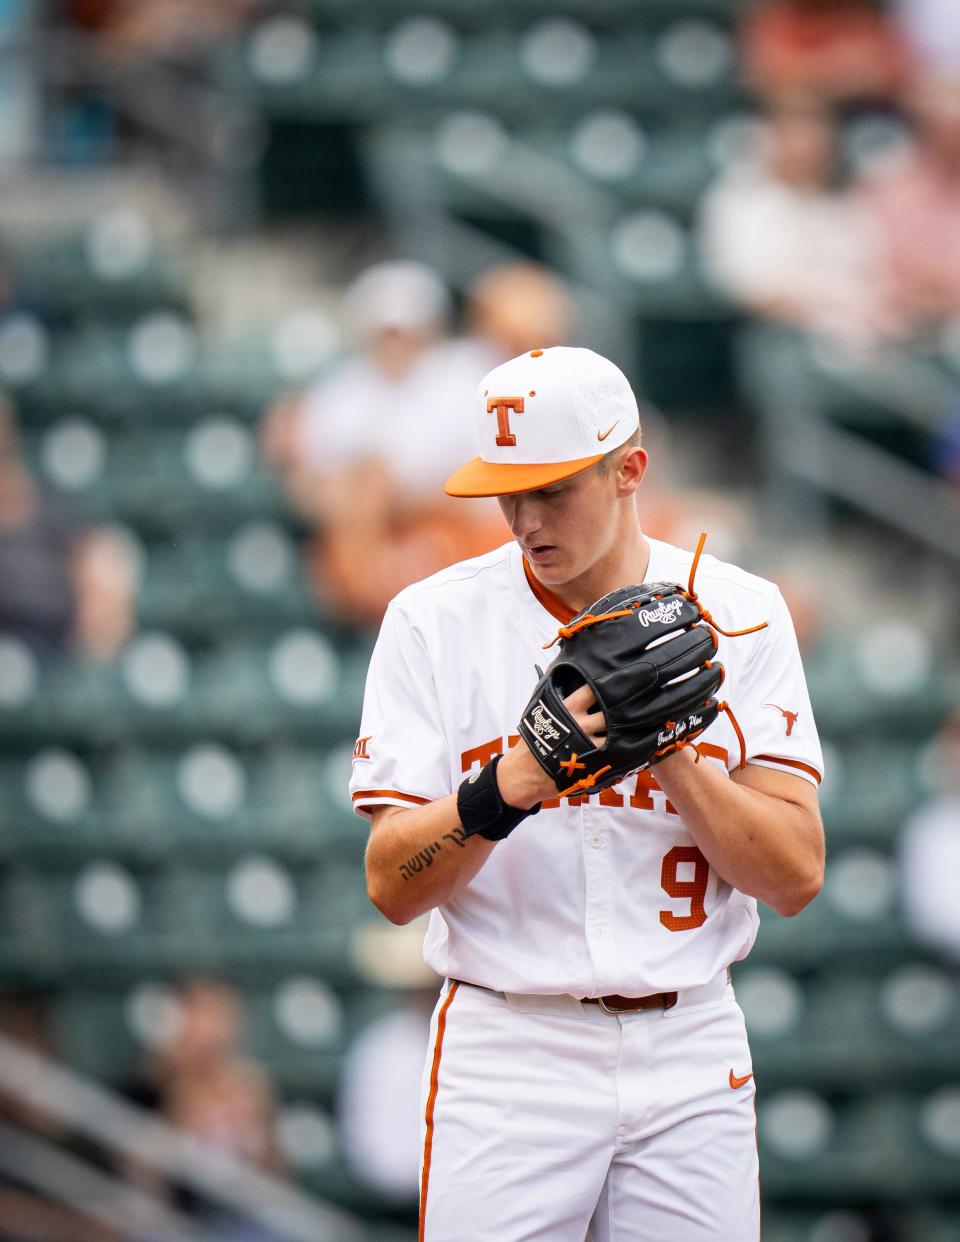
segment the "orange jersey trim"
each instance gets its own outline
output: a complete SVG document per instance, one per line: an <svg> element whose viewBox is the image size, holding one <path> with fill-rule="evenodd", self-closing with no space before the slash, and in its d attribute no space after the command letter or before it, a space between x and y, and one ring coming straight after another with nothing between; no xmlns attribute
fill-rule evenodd
<svg viewBox="0 0 960 1242"><path fill-rule="evenodd" d="M539 581L533 573L525 556L522 558L525 577L532 592L542 606L564 625L569 624L576 615L576 611L568 605Z"/></svg>
<svg viewBox="0 0 960 1242"><path fill-rule="evenodd" d="M425 1122L426 1126L423 1155L420 1194L418 1242L424 1242L426 1209L434 1131L434 1117L435 1105L438 1092L438 1079L442 1048L446 1025L447 1012L459 988L459 982L453 982L438 1015L436 1039L430 1077L430 1088L425 1111Z"/></svg>
<svg viewBox="0 0 960 1242"><path fill-rule="evenodd" d="M763 761L782 765L800 770L810 775L818 785L821 783L822 778L815 768L803 762L773 755L763 754L751 757L752 761Z"/></svg>
<svg viewBox="0 0 960 1242"><path fill-rule="evenodd" d="M352 796L352 801L356 803L362 800L387 797L393 798L416 805L425 805L429 803L430 799L404 793L396 790L383 789L381 790L365 790L355 792Z"/></svg>

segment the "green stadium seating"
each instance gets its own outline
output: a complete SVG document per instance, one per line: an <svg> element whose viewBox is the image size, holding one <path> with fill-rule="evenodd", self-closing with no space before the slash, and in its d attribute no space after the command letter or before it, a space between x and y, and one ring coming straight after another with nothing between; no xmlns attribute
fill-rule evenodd
<svg viewBox="0 0 960 1242"><path fill-rule="evenodd" d="M116 1085L131 1081L142 1066L145 1048L131 1028L128 1018L128 996L123 992L91 988L65 990L57 999L54 1017L54 1029L58 1047L72 1066L103 1081Z"/></svg>
<svg viewBox="0 0 960 1242"><path fill-rule="evenodd" d="M915 951L897 908L896 877L892 859L873 848L856 846L828 857L824 892L794 918L783 919L764 905L760 905L760 932L750 959L762 963L774 963L796 971L827 965L841 952L846 962L864 967L897 963L910 958Z"/></svg>
<svg viewBox="0 0 960 1242"><path fill-rule="evenodd" d="M339 1075L341 1059L349 1037L341 997L322 981L308 975L291 976L269 991L248 991L246 995L248 1045L252 1054L266 1067L272 1079L284 1094L330 1101Z"/></svg>
<svg viewBox="0 0 960 1242"><path fill-rule="evenodd" d="M722 21L731 21L743 7L745 0L517 0L497 18L505 23L523 24L547 17L570 16L589 21L598 28L619 29L625 21L631 21L643 28L655 27L683 16L709 17ZM350 20L368 23L390 22L409 15L412 10L408 0L310 0L304 7L319 22L342 22ZM414 10L437 15L466 27L483 26L484 20L472 0L431 0Z"/></svg>
<svg viewBox="0 0 960 1242"><path fill-rule="evenodd" d="M851 1211L843 1211L842 1215L835 1209L813 1211L801 1208L790 1211L781 1208L774 1210L764 1210L762 1216L762 1242L817 1242L818 1238L834 1239L838 1242L855 1242L859 1238L868 1238L870 1233L862 1232L870 1228L865 1215Z"/></svg>
<svg viewBox="0 0 960 1242"><path fill-rule="evenodd" d="M952 1212L942 1212L922 1223L918 1221L914 1222L915 1233L910 1236L916 1237L919 1242L953 1242L960 1237L960 1209Z"/></svg>
<svg viewBox="0 0 960 1242"><path fill-rule="evenodd" d="M57 904L41 873L33 869L18 865L14 868L0 869L0 977L6 982L44 985L56 979L62 966L57 920Z"/></svg>
<svg viewBox="0 0 960 1242"><path fill-rule="evenodd" d="M282 528L271 522L262 527L253 523L235 532L231 540L186 537L148 551L146 572L138 601L139 615L144 627L168 630L187 641L220 640L249 626L278 628L315 622L318 612L300 573L296 546ZM234 567L239 563L249 585L238 579L231 565L231 548Z"/></svg>
<svg viewBox="0 0 960 1242"><path fill-rule="evenodd" d="M906 818L924 795L920 764L921 752L911 747L908 742L899 743L874 737L869 740L854 740L844 744L838 756L835 772L827 772L822 799L824 819L831 849L849 841L871 841L890 847Z"/></svg>
<svg viewBox="0 0 960 1242"><path fill-rule="evenodd" d="M891 738L906 741L924 739L936 728L950 705L951 686L938 673L938 658L928 638L914 627L908 627L905 643L915 639L918 646L910 651L911 666L904 669L905 678L901 686L885 680L879 666L885 635L883 626L865 625L856 643L824 645L810 654L805 671L819 726L825 733L842 735L855 745L857 731L869 722L874 731L883 727Z"/></svg>
<svg viewBox="0 0 960 1242"><path fill-rule="evenodd" d="M188 305L184 263L169 253L158 252L147 222L131 213L125 212L104 218L84 233L63 235L38 245L11 248L10 258L17 271L24 302L54 309L58 318L80 317L88 323L93 317L103 322L121 321L143 311L159 307L181 310Z"/></svg>

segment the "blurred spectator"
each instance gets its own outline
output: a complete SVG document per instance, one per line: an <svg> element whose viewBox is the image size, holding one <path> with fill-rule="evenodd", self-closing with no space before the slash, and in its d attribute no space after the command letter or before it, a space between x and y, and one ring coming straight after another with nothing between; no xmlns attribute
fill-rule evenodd
<svg viewBox="0 0 960 1242"><path fill-rule="evenodd" d="M276 1136L274 1097L268 1079L260 1067L238 1056L232 1056L215 1063L202 1073L181 1073L171 1078L164 1088L166 1119L205 1146L237 1156L273 1174L281 1174L283 1167Z"/></svg>
<svg viewBox="0 0 960 1242"><path fill-rule="evenodd" d="M957 900L955 879L960 870L960 711L956 711L944 724L931 747L929 770L935 793L916 810L904 825L900 843L900 867L903 907L909 926L918 940L945 952L960 965L960 904Z"/></svg>
<svg viewBox="0 0 960 1242"><path fill-rule="evenodd" d="M167 1085L176 1078L200 1076L238 1054L243 1028L243 1013L239 998L231 987L214 980L200 978L187 981L178 988L171 1019L162 1039L154 1045L149 1057L146 1078L154 1084L155 1094L144 1102L158 1106Z"/></svg>
<svg viewBox="0 0 960 1242"><path fill-rule="evenodd" d="M47 100L48 122L58 158L66 164L112 163L126 145L141 150L145 143L156 143L156 130L132 108L118 108L112 96L118 84L135 93L145 91L141 76L152 69L153 95L169 91L169 66L174 65L188 72L202 72L214 55L221 52L230 35L243 27L258 0L208 0L200 5L189 0L61 0L52 7L58 8L61 22L87 38L81 56L113 79L114 91L105 91L97 80L64 82ZM180 120L181 129L190 123Z"/></svg>
<svg viewBox="0 0 960 1242"><path fill-rule="evenodd" d="M375 456L383 457L407 482L407 489L432 489L436 480L446 476L447 463L464 443L464 432L438 403L450 395L442 387L445 377L437 374L436 349L446 329L451 304L446 288L430 269L414 263L392 262L369 267L347 290L342 308L346 331L353 350L340 365L287 405L267 425L266 449L273 464L286 472L287 482L295 488L303 480L298 500L305 511L323 519L341 507L330 474ZM322 477L329 486L317 489L317 479Z"/></svg>
<svg viewBox="0 0 960 1242"><path fill-rule="evenodd" d="M389 599L402 587L457 560L486 551L506 539L507 532L493 502L467 514L444 496L441 485L457 463L474 452L471 406L476 384L483 374L482 354L456 348L443 338L451 305L446 288L432 270L410 262L389 262L368 269L352 284L344 300L344 317L354 350L337 368L302 395L283 400L266 418L262 443L267 460L278 470L297 509L320 530L309 551L309 571L316 591L326 605L350 623L378 624Z"/></svg>
<svg viewBox="0 0 960 1242"><path fill-rule="evenodd" d="M917 80L907 95L907 106L914 123L917 144L910 155L894 157L890 164L866 177L863 196L877 225L892 317L897 321L902 335L914 335L960 313L960 76L928 75Z"/></svg>
<svg viewBox="0 0 960 1242"><path fill-rule="evenodd" d="M745 16L742 29L742 62L747 84L765 96L776 96L783 93L808 92L825 101L891 101L903 78L909 56L897 28L876 0L755 0Z"/></svg>
<svg viewBox="0 0 960 1242"><path fill-rule="evenodd" d="M244 1017L240 999L233 989L218 981L200 978L187 981L178 990L173 1018L168 1035L152 1049L141 1081L130 1091L139 1103L178 1118L190 1118L201 1132L216 1111L206 1112L207 1103L222 1097L230 1103L245 1091L247 1098L242 1110L270 1099L257 1067L244 1058L241 1051ZM213 1144L227 1146L232 1142L245 1153L270 1148L253 1140L260 1127L259 1120L251 1131L238 1131L232 1140L226 1133L218 1140L215 1126L209 1127ZM276 1163L273 1154L266 1163Z"/></svg>
<svg viewBox="0 0 960 1242"><path fill-rule="evenodd" d="M395 1007L363 1026L346 1052L339 1086L337 1114L341 1147L354 1173L392 1206L415 1208L419 1191L421 1083L433 1009L441 981L423 961L422 950L425 917L402 927L368 923L359 927L354 947L357 964L371 984L384 988L403 989Z"/></svg>
<svg viewBox="0 0 960 1242"><path fill-rule="evenodd" d="M495 366L532 348L544 348L567 343L572 337L573 306L570 295L556 275L543 265L531 262L508 263L488 270L476 279L469 289L465 317L467 335L463 343L472 347L478 356L475 368L478 379Z"/></svg>
<svg viewBox="0 0 960 1242"><path fill-rule="evenodd" d="M420 1085L429 1037L431 1014L437 1000L437 984L418 992L362 1029L345 1057L338 1110L344 1154L356 1176L391 1205L413 1207L417 1201L419 1186L418 1168L420 1152Z"/></svg>
<svg viewBox="0 0 960 1242"><path fill-rule="evenodd" d="M200 6L191 0L62 0L63 16L68 23L95 36L103 53L120 58L151 58L174 57L217 42L240 26L254 9L255 0L208 0Z"/></svg>
<svg viewBox="0 0 960 1242"><path fill-rule="evenodd" d="M472 401L476 384L491 367L530 348L551 346L570 339L572 306L568 292L548 269L533 263L508 264L484 272L469 290L464 318L468 334L454 341L446 337L451 307L448 290L429 268L409 262L388 262L369 268L349 287L342 310L354 354L302 395L281 402L266 420L263 443L267 458L296 490L298 469L306 466L306 482L299 499L302 509L323 515L329 496L316 490L312 466L323 470L368 456L384 456L407 476L406 488L433 495L452 469L450 462L473 450ZM383 410L392 410L388 423Z"/></svg>
<svg viewBox="0 0 960 1242"><path fill-rule="evenodd" d="M276 1104L271 1084L261 1067L244 1055L241 1048L244 1016L239 996L232 988L213 979L193 979L180 987L169 1035L154 1047L140 1079L128 1086L127 1093L137 1104L155 1110L164 1119L207 1148L241 1158L276 1176L282 1176L285 1171L276 1133ZM182 1187L167 1191L179 1207L196 1214L221 1242L270 1242L271 1236L206 1204ZM151 1169L128 1166L124 1172L143 1187L162 1193L164 1189Z"/></svg>
<svg viewBox="0 0 960 1242"><path fill-rule="evenodd" d="M907 44L917 62L928 69L956 73L960 72L960 25L956 0L895 0L895 13Z"/></svg>
<svg viewBox="0 0 960 1242"><path fill-rule="evenodd" d="M891 329L878 262L878 239L865 206L840 183L836 133L829 111L809 100L794 100L773 106L755 158L727 173L707 195L702 211L701 238L707 272L724 293L753 314L829 334L853 345L867 342Z"/></svg>
<svg viewBox="0 0 960 1242"><path fill-rule="evenodd" d="M107 530L84 526L43 490L30 473L20 453L16 420L12 404L0 393L0 632L20 638L41 655L55 654L74 646L82 655L99 661L111 658L127 638L133 626L133 571L129 553L118 537Z"/></svg>

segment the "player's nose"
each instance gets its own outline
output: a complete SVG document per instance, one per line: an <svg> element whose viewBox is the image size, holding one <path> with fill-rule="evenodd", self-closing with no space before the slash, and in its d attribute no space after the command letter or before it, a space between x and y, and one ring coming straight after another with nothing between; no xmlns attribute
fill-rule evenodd
<svg viewBox="0 0 960 1242"><path fill-rule="evenodd" d="M535 534L542 528L542 521L540 509L533 497L526 494L521 493L509 498L510 502L505 513L506 518L515 537L519 539L526 539Z"/></svg>

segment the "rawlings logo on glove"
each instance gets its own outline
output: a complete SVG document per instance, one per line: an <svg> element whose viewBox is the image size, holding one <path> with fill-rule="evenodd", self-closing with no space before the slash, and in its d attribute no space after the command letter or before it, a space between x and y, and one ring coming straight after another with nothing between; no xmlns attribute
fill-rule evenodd
<svg viewBox="0 0 960 1242"><path fill-rule="evenodd" d="M533 710L531 718L531 726L541 743L545 738L555 742L561 740L562 736L561 732L555 727L554 719L540 701Z"/></svg>
<svg viewBox="0 0 960 1242"><path fill-rule="evenodd" d="M668 624L675 622L683 608L683 598L669 601L662 601L654 608L641 609L636 612L637 620L645 627L658 622Z"/></svg>

